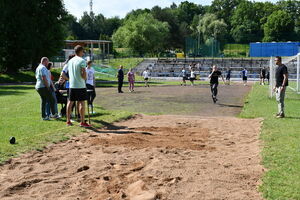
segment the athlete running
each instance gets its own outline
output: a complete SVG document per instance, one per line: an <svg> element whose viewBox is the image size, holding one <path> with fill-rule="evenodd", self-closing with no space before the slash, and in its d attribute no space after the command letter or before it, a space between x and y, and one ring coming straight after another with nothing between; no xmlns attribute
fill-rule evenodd
<svg viewBox="0 0 300 200"><path fill-rule="evenodd" d="M218 88L219 80L218 82L219 77L221 77L225 85L225 83L224 78L221 72L221 71L218 70L217 66L214 65L212 69L212 71L209 76L210 80L210 84L212 95L213 102L216 103L218 101L217 96L218 91L217 86Z"/></svg>

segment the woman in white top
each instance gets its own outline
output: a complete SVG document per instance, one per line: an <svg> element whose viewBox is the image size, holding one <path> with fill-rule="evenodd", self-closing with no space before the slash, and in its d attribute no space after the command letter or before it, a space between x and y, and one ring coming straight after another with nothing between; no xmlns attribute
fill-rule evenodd
<svg viewBox="0 0 300 200"><path fill-rule="evenodd" d="M191 70L190 78L191 84L191 86L194 86L194 80L196 79L196 75L193 67Z"/></svg>
<svg viewBox="0 0 300 200"><path fill-rule="evenodd" d="M142 76L143 75L145 83L145 87L149 87L148 81L150 76L150 74L148 70L148 68L145 68L147 69L143 72Z"/></svg>
<svg viewBox="0 0 300 200"><path fill-rule="evenodd" d="M92 61L88 61L86 69L87 78L86 83L87 93L88 99L88 103L91 108L93 107L93 102L96 96L95 87L95 71L92 67Z"/></svg>

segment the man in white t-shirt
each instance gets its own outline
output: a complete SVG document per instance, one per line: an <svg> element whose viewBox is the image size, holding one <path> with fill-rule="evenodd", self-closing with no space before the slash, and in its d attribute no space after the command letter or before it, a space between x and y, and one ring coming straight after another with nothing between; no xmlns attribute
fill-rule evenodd
<svg viewBox="0 0 300 200"><path fill-rule="evenodd" d="M88 103L91 108L93 104L93 102L96 96L95 87L95 71L92 67L92 62L91 60L87 62L86 72L87 76L86 85L87 91Z"/></svg>
<svg viewBox="0 0 300 200"><path fill-rule="evenodd" d="M146 69L142 74L144 78L145 83L145 87L149 87L148 81L150 76L150 73L147 67Z"/></svg>

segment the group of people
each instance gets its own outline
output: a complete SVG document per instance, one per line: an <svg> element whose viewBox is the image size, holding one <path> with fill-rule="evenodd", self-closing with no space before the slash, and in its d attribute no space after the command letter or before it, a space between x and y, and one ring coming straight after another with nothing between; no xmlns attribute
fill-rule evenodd
<svg viewBox="0 0 300 200"><path fill-rule="evenodd" d="M285 96L286 88L288 85L288 70L286 66L282 63L282 59L280 56L276 56L275 59L275 63L277 66L275 72L275 86L273 89L276 94L276 99L278 106L278 111L276 115L274 116L277 118L283 118L285 117L284 106L285 108L284 100ZM219 77L221 77L225 85L224 77L222 75L221 71L218 70L217 66L213 66L212 71L209 76L210 80L210 84L213 102L215 103L219 100L217 98L218 90L217 88L219 83L218 81ZM264 80L265 78L269 79L270 78L266 77L266 69L264 67L261 69L260 76L260 84L262 85L264 84ZM247 81L247 71L245 68L242 72L244 82L245 81ZM228 72L227 74L226 78L227 80ZM269 76L269 72L268 74L267 76Z"/></svg>
<svg viewBox="0 0 300 200"><path fill-rule="evenodd" d="M43 120L50 120L50 118L59 118L62 116L66 115L67 123L68 126L73 125L71 118L71 114L74 109L78 111L78 117L80 120L80 127L90 127L90 124L87 123L85 119L85 101L88 100L88 106L93 106L93 101L96 97L95 86L95 72L92 66L92 61L87 62L82 58L84 54L84 48L78 44L74 49L75 51L75 55L70 55L64 66L58 81L54 85L51 78L51 72L50 72L52 64L47 57L43 57L39 65L36 70L36 77L37 81L35 87L41 98L41 114ZM62 103L61 112L58 114L57 104ZM77 106L75 106L74 102L78 102Z"/></svg>
<svg viewBox="0 0 300 200"><path fill-rule="evenodd" d="M117 75L118 81L118 93L123 93L122 89L124 80L124 74L123 67L124 66L120 65ZM127 74L128 81L129 85L129 92L134 92L135 76L134 72L133 72L132 68L130 68ZM148 68L146 68L145 71L143 71L142 75L144 79L145 85L145 87L149 87L149 83L148 82L150 77L150 73Z"/></svg>

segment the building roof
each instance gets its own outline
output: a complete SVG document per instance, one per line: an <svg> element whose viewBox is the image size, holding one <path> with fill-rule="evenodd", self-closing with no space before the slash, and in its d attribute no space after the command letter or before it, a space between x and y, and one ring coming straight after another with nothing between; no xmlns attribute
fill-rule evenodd
<svg viewBox="0 0 300 200"><path fill-rule="evenodd" d="M93 43L94 44L100 44L98 43L102 44L111 43L113 42L106 40L66 40L64 41L68 44L80 43L89 44Z"/></svg>

